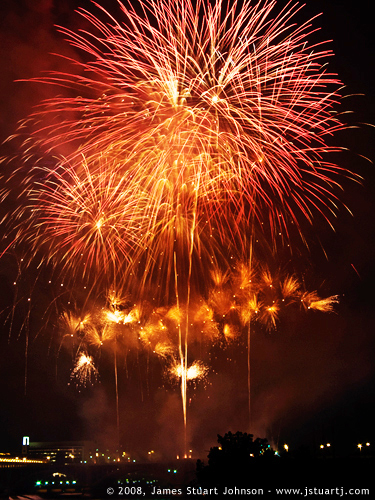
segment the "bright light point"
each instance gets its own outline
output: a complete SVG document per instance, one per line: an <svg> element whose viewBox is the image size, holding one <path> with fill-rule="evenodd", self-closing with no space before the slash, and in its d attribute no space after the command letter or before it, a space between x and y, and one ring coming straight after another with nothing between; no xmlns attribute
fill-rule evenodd
<svg viewBox="0 0 375 500"><path fill-rule="evenodd" d="M116 310L113 312L111 311L107 311L107 319L110 321L117 323L119 323L121 319L122 315L120 311Z"/></svg>
<svg viewBox="0 0 375 500"><path fill-rule="evenodd" d="M192 365L185 370L183 366L179 363L172 366L170 373L174 376L178 378L182 378L183 376L187 380L201 379L205 377L208 371L208 367L199 361L195 361Z"/></svg>

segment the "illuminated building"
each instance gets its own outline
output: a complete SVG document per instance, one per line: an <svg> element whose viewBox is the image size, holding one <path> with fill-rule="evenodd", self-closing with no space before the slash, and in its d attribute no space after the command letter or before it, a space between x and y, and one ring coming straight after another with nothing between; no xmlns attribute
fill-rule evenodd
<svg viewBox="0 0 375 500"><path fill-rule="evenodd" d="M28 459L33 459L46 461L51 463L66 464L95 462L94 458L96 449L94 443L91 441L67 441L65 442L29 442L27 455Z"/></svg>

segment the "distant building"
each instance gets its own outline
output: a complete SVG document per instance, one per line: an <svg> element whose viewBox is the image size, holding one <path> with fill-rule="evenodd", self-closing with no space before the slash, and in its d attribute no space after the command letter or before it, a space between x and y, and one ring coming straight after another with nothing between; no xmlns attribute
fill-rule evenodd
<svg viewBox="0 0 375 500"><path fill-rule="evenodd" d="M52 442L33 442L29 440L29 437L25 436L22 442L22 458L29 460L35 460L44 461L48 463L65 464L107 464L115 462L136 462L130 456L121 449L111 449L105 448L99 449L93 441L74 441Z"/></svg>
<svg viewBox="0 0 375 500"><path fill-rule="evenodd" d="M27 449L27 459L45 460L51 463L65 464L80 463L91 463L95 462L94 458L96 453L95 444L91 441L67 441L63 442L29 442Z"/></svg>

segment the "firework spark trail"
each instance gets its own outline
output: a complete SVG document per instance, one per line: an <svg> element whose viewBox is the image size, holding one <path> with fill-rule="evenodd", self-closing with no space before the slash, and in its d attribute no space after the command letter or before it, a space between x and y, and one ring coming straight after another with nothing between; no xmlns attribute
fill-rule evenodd
<svg viewBox="0 0 375 500"><path fill-rule="evenodd" d="M313 309L318 310L324 312L334 312L334 304L337 304L339 302L337 294L326 298L320 298L315 290L314 292L304 293L301 298L301 301L304 307L308 309Z"/></svg>
<svg viewBox="0 0 375 500"><path fill-rule="evenodd" d="M164 306L172 316L171 302L176 302L178 338L178 357L181 367L181 391L186 427L186 406L188 347L192 341L191 319L196 298L203 294L209 310L248 327L248 365L250 361L250 323L256 320L273 330L283 305L300 300L304 307L329 312L338 297L319 298L315 292L303 294L296 278L287 275L274 293L275 279L266 268L253 271L252 258L254 234L266 225L274 244L279 233L286 242L295 226L304 240L299 222L302 218L313 224L314 214L323 215L329 224L338 207L338 173L353 176L327 160L324 153L341 149L327 145L327 138L346 126L337 112L341 81L324 64L333 53L322 44L309 44L312 20L299 23L301 5L289 3L278 10L275 1L253 2L140 0L141 15L132 4L117 3L124 20L117 20L97 4L99 18L84 9L78 11L92 28L77 33L61 28L71 45L85 54L83 60L72 60L75 73L53 73L36 81L69 89L69 96L45 100L37 112L22 126L24 165L11 176L1 194L4 200L14 188L7 188L20 177L19 207L9 214L10 240L29 248L33 258L66 278L72 287L80 279L91 283L87 301L109 289L122 290L137 303L146 298L156 306ZM99 348L105 344L117 342L125 328L134 327L136 314L113 305L88 327L66 326L82 334L85 343ZM149 323L138 331L141 342L149 342L160 356L169 358L172 341L155 343L152 336L164 339L165 331L148 313ZM235 276L224 268L230 251L241 261L248 261ZM211 334L219 329L227 340L236 336L232 321L207 330ZM210 287L208 275L213 266L216 270L215 288Z"/></svg>
<svg viewBox="0 0 375 500"><path fill-rule="evenodd" d="M32 221L33 233L26 235L26 242L30 241L31 252L38 252L43 247L46 262L59 259L62 263L62 274L74 276L77 272L77 262L84 267L79 267L82 278L102 267L106 269L118 269L131 260L130 253L131 248L142 244L139 237L139 223L134 215L145 200L140 192L137 199L131 196L123 175L118 172L115 165L102 162L99 168L90 165L83 159L80 165L80 172L62 165L52 171L43 169L43 182L37 182L28 193L28 198L34 207L29 215L28 222Z"/></svg>
<svg viewBox="0 0 375 500"><path fill-rule="evenodd" d="M74 368L71 374L71 379L76 381L77 385L81 385L85 387L93 382L93 380L97 378L98 372L96 368L93 363L93 358L86 353L81 351L77 357L76 363Z"/></svg>
<svg viewBox="0 0 375 500"><path fill-rule="evenodd" d="M186 377L187 381L198 380L196 379L202 380L208 373L209 369L203 362L199 361L195 361L189 366L185 370L185 367L181 367L180 363L175 361L172 365L169 370L169 375L173 378L181 379L184 376L182 372L186 371Z"/></svg>
<svg viewBox="0 0 375 500"><path fill-rule="evenodd" d="M304 290L303 286L296 276L289 273L272 272L262 264L253 262L251 266L244 262L236 262L231 269L223 272L216 268L212 275L212 283L207 301L203 296L197 296L187 304L180 302L178 291L178 280L176 284L176 304L169 307L156 308L151 305L142 312L142 307L138 304L129 305L126 310L113 309L113 296L109 295L107 307L95 307L91 313L80 313L65 312L61 315L60 322L63 338L74 337L86 348L113 348L116 339L130 342L130 337L137 339L139 344L169 362L177 358L185 362L185 331L189 330L189 342L191 346L205 343L209 346L217 342L224 341L229 343L244 335L248 324L258 323L266 331L273 331L286 311L291 308L307 311L312 310L329 313L339 301L338 295L323 298L315 291L309 292ZM218 276L226 277L218 281Z"/></svg>
<svg viewBox="0 0 375 500"><path fill-rule="evenodd" d="M115 359L115 371L123 342L130 340L129 335L139 342L131 344L155 354L160 358L170 381L178 380L180 384L184 419L184 424L187 425L187 394L189 381L199 382L204 380L209 370L208 366L198 359L202 357L202 343L209 349L214 345L229 345L238 343L246 337L248 348L250 347L249 333L252 325L256 323L265 331L275 330L282 317L290 308L308 310L316 310L327 313L332 312L334 304L338 302L338 296L321 298L316 291L306 292L297 277L289 273L273 272L262 264L243 262L236 262L230 270L215 269L212 273L213 286L210 291L208 302L202 297L197 297L188 304L179 302L178 287L178 277L176 273L176 293L177 303L169 308L150 308L148 313L142 312L138 304L124 310L117 309L130 303L130 299L121 299L114 293L107 295L108 307L99 309L99 313L75 315L64 313L62 320L66 333L64 337L75 336L86 354L92 349L111 349ZM185 347L187 340L183 333L189 330L189 356L196 359L192 362L187 362ZM250 354L248 350L248 365L250 363Z"/></svg>
<svg viewBox="0 0 375 500"><path fill-rule="evenodd" d="M27 231L22 238L34 242L35 251L44 244L50 260L61 260L84 273L95 271L103 260L112 278L121 264L142 261L144 288L157 276L167 276L166 283L174 272L173 255L176 244L185 262L191 250L202 259L202 252L211 258L216 245L228 242L228 230L241 244L243 225L240 220L268 220L273 236L281 230L287 235L291 221L298 226L299 213L312 222L313 214L321 212L328 218L336 209L335 176L342 169L324 160L323 153L337 148L328 147L324 139L342 127L339 115L332 112L339 99L339 81L323 65L332 52L319 45L309 45L310 22L296 25L295 18L301 7L289 4L277 13L274 1L225 5L220 1L213 5L185 0L181 6L169 0L141 2L142 16L132 7L119 3L124 19L122 24L102 9L108 23L83 10L79 12L92 26L92 32L75 33L62 28L70 43L87 54L92 62L76 62L77 74L54 74L39 81L77 89L84 97L49 99L35 116L35 120L44 120L47 125L34 131L32 138L40 150L61 157L59 169L54 169L40 182L38 168L32 169L25 181L29 209L33 210L37 231ZM62 158L60 153L63 143L70 152ZM66 116L65 120L53 121L56 116Z"/></svg>

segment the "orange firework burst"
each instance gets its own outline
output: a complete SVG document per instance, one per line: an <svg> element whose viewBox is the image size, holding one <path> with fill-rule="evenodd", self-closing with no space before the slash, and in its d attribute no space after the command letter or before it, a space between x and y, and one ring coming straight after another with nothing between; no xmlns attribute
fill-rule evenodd
<svg viewBox="0 0 375 500"><path fill-rule="evenodd" d="M64 331L68 335L73 336L77 334L83 336L87 333L87 330L94 328L92 318L90 313L85 314L81 316L74 315L71 311L65 311L60 318L60 322Z"/></svg>
<svg viewBox="0 0 375 500"><path fill-rule="evenodd" d="M289 307L300 303L305 310L314 309L323 312L333 312L333 305L339 302L337 295L325 298L321 298L316 291L310 292L303 291L302 285L295 275L288 274L284 276L282 272L272 273L265 265L259 266L254 265L250 266L241 261L234 266L234 270L226 275L225 283L217 285L215 277L220 271L213 273L213 280L216 285L211 289L209 302L216 314L216 319L222 323L224 337L230 339L234 337L232 329L239 322L243 327L253 322L259 322L265 326L267 330L276 329L280 313Z"/></svg>
<svg viewBox="0 0 375 500"><path fill-rule="evenodd" d="M92 384L94 380L96 380L98 373L96 368L93 363L93 358L85 352L80 352L77 357L76 363L74 368L71 374L71 379L75 380L76 384L85 387L89 384Z"/></svg>
<svg viewBox="0 0 375 500"><path fill-rule="evenodd" d="M324 312L334 312L334 304L336 304L340 301L337 295L335 295L325 298L320 298L316 291L311 292L307 292L301 295L301 301L303 305L306 309L311 309L318 310Z"/></svg>
<svg viewBox="0 0 375 500"><path fill-rule="evenodd" d="M170 368L168 373L172 378L181 379L183 376L183 372L186 371L186 380L188 381L199 380L203 380L208 373L209 369L203 362L198 360L193 362L191 365L186 368L180 363L175 360Z"/></svg>
<svg viewBox="0 0 375 500"><path fill-rule="evenodd" d="M267 221L272 237L280 231L287 237L291 221L297 227L300 214L312 223L314 213L321 213L327 218L336 211L335 176L342 169L324 159L324 154L333 148L327 146L325 138L343 127L338 114L333 112L339 98L340 81L323 65L332 52L319 44L309 45L310 23L301 24L294 22L301 7L290 4L278 11L274 1L229 3L218 0L213 4L202 1L140 0L141 16L134 7L118 2L123 20L116 20L100 6L102 20L84 10L79 11L93 30L77 33L61 28L73 46L86 53L85 62L74 61L77 72L73 74L53 74L38 81L77 90L80 96L48 99L34 116L36 124L44 120L45 126L36 125L25 143L25 156L33 157L33 142L38 151L58 158L57 166L32 167L24 180L24 204L15 214L21 219L15 239L30 242L33 251L68 274L99 277L111 283L120 268L131 288L135 276L140 296L157 281L167 300L173 286L174 270L200 287L199 275L207 263L222 259L223 249L232 244L240 256L257 222Z"/></svg>
<svg viewBox="0 0 375 500"><path fill-rule="evenodd" d="M70 168L67 164L59 164L56 169L40 169L44 182L33 183L27 195L32 208L30 213L26 208L27 222L34 229L25 236L25 240L29 240L34 253L43 251L43 258L47 261L58 262L65 276L72 273L73 279L79 268L82 276L89 276L94 270L98 278L98 269L120 269L131 261L132 250L142 245L141 226L143 222L137 216L146 202L139 191L135 198L122 172L118 172L117 164L101 161L99 168L89 164L83 157L80 164Z"/></svg>

